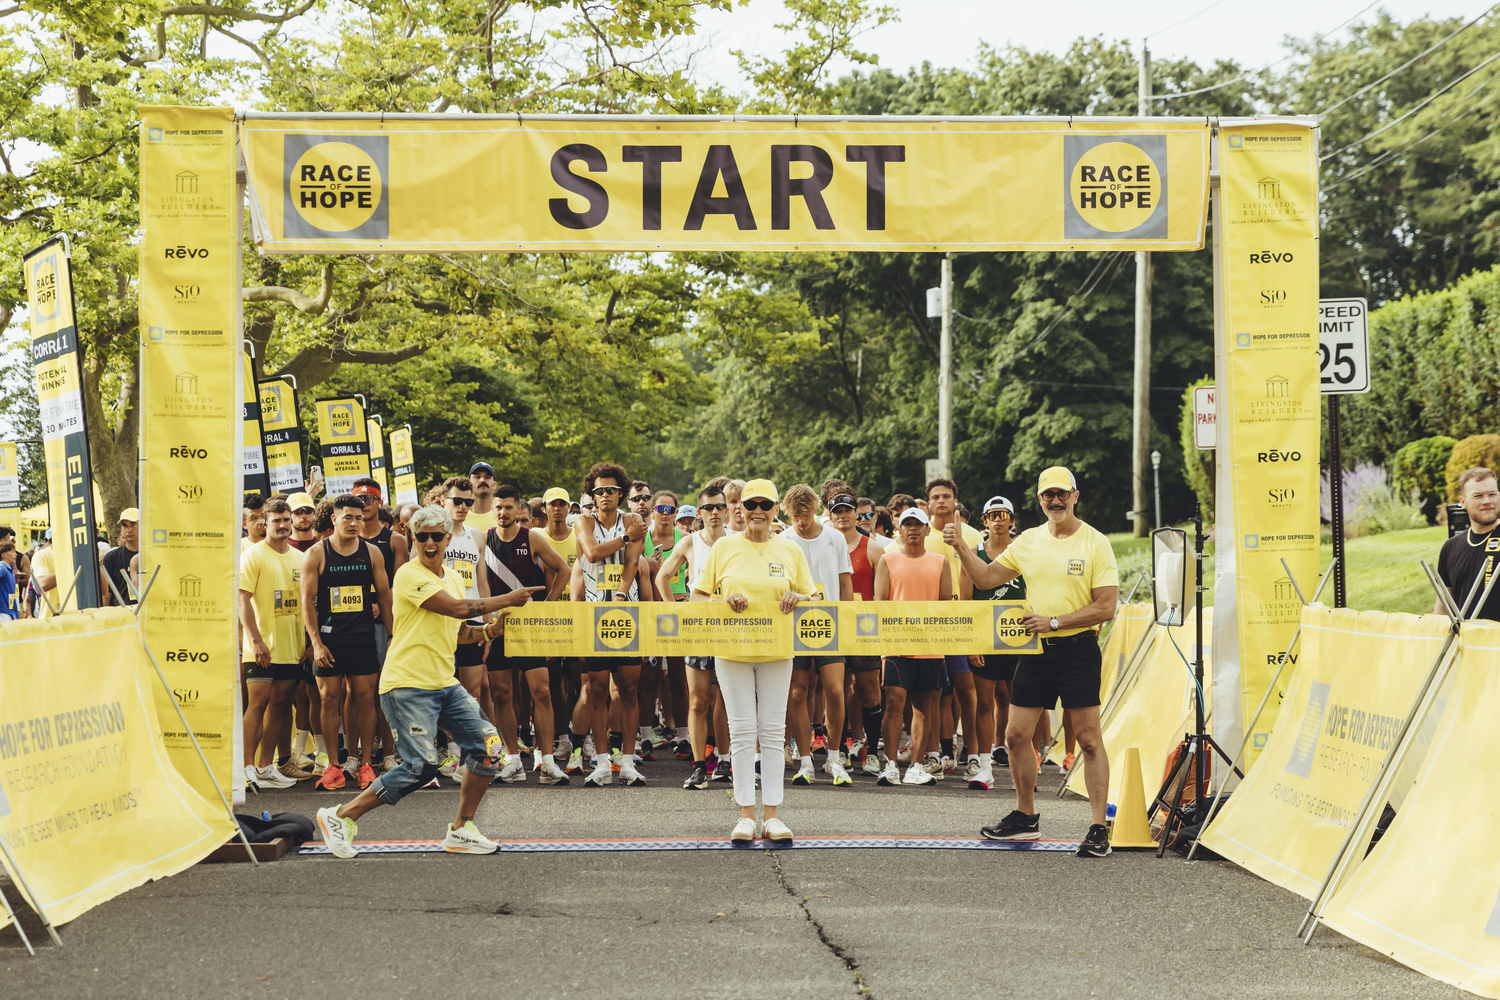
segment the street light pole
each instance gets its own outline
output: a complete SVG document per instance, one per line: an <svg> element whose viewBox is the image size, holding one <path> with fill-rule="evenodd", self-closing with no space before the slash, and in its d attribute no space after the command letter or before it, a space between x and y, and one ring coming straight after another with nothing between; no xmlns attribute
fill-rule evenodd
<svg viewBox="0 0 1500 1000"><path fill-rule="evenodd" d="M1161 507L1160 478L1159 474L1161 458L1161 453L1154 449L1150 455L1153 472L1155 503L1155 516L1154 527L1159 528L1163 526Z"/></svg>
<svg viewBox="0 0 1500 1000"><path fill-rule="evenodd" d="M952 253L944 254L941 264L941 300L942 306L940 340L938 457L943 477L951 477L952 473L952 343Z"/></svg>
<svg viewBox="0 0 1500 1000"><path fill-rule="evenodd" d="M1145 470L1150 437L1150 413L1149 408L1151 349L1151 255L1147 252L1136 252L1135 334L1132 428L1133 432L1132 467L1133 481L1132 503L1134 536L1139 538L1147 535L1144 514L1147 508ZM1149 51L1143 43L1140 63L1138 113L1142 117L1151 116L1151 64Z"/></svg>

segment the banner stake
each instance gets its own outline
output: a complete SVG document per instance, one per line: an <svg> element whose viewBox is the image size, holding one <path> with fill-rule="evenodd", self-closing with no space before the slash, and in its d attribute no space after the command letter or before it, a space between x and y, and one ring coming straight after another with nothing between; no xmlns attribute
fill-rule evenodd
<svg viewBox="0 0 1500 1000"><path fill-rule="evenodd" d="M22 890L41 919L50 937L58 947L62 947L63 943L40 901L39 897L32 891L22 871L5 843L4 838L0 836L0 850L4 855ZM20 932L20 922L16 921L15 925ZM31 947L28 940L27 945L29 951ZM22 933L23 941L26 936Z"/></svg>
<svg viewBox="0 0 1500 1000"><path fill-rule="evenodd" d="M0 891L0 905L3 905L6 914L15 928L30 956L35 957L35 952L16 915L2 891Z"/></svg>

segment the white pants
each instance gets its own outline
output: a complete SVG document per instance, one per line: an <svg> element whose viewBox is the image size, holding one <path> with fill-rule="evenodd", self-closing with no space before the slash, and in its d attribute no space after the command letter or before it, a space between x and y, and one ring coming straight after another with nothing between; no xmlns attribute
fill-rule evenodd
<svg viewBox="0 0 1500 1000"><path fill-rule="evenodd" d="M742 807L755 805L755 757L758 740L762 761L762 801L765 806L779 806L783 798L783 757L786 711L792 675L792 659L784 659L765 662L749 662L715 657L718 681L728 721L735 802Z"/></svg>

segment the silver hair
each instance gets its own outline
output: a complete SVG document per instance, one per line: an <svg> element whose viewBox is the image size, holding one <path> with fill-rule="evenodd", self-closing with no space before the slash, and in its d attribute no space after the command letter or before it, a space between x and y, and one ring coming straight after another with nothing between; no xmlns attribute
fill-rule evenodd
<svg viewBox="0 0 1500 1000"><path fill-rule="evenodd" d="M430 506L424 506L417 510L412 516L407 525L409 531L413 533L424 530L430 531L439 527L446 534L452 535L453 531L453 523L451 517L442 507Z"/></svg>

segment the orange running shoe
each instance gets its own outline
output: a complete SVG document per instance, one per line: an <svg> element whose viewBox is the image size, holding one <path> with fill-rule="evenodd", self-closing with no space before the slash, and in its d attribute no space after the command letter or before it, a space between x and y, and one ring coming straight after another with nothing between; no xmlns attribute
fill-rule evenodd
<svg viewBox="0 0 1500 1000"><path fill-rule="evenodd" d="M335 790L343 788L346 782L345 775L341 768L336 765L330 765L324 772L322 776L315 781L315 788L321 788L325 790Z"/></svg>
<svg viewBox="0 0 1500 1000"><path fill-rule="evenodd" d="M827 741L825 735L815 734L811 740L811 752L826 751Z"/></svg>
<svg viewBox="0 0 1500 1000"><path fill-rule="evenodd" d="M1036 758L1038 770L1040 771L1042 765L1043 759L1040 751L1034 751Z"/></svg>
<svg viewBox="0 0 1500 1000"><path fill-rule="evenodd" d="M358 785L362 789L367 788L375 779L375 775L373 770L368 763L362 763L358 771L357 776Z"/></svg>
<svg viewBox="0 0 1500 1000"><path fill-rule="evenodd" d="M1068 752L1063 762L1062 767L1064 771L1070 773L1073 767L1075 760L1075 753Z"/></svg>

